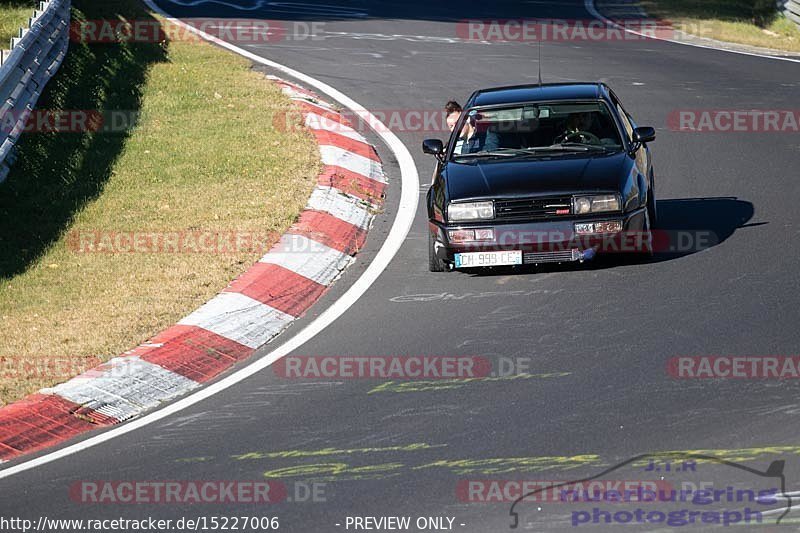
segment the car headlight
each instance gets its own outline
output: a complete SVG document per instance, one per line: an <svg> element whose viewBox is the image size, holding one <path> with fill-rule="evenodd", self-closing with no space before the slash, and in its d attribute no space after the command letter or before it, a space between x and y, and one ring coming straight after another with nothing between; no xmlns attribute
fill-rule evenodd
<svg viewBox="0 0 800 533"><path fill-rule="evenodd" d="M459 203L448 204L448 219L452 221L461 221L494 219L494 206L492 201L485 201L483 202Z"/></svg>
<svg viewBox="0 0 800 533"><path fill-rule="evenodd" d="M579 215L600 212L621 211L619 196L612 194L602 194L604 195L578 196L573 198L574 213Z"/></svg>

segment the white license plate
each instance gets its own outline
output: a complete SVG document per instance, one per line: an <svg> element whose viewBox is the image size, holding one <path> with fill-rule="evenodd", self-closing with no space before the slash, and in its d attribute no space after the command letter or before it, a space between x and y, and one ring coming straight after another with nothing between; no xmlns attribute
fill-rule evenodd
<svg viewBox="0 0 800 533"><path fill-rule="evenodd" d="M516 265L522 264L522 251L518 250L512 251L478 252L460 253L455 253L455 267L459 268Z"/></svg>

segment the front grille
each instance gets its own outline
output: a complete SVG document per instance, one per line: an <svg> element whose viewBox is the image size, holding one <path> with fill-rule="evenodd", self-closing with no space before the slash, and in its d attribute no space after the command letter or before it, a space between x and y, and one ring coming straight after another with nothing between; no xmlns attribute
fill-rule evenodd
<svg viewBox="0 0 800 533"><path fill-rule="evenodd" d="M536 252L527 252L523 253L523 264L529 264L552 263L578 261L581 257L581 252L577 249L573 249L569 250L550 251Z"/></svg>
<svg viewBox="0 0 800 533"><path fill-rule="evenodd" d="M562 217L571 213L571 196L559 196L557 197L542 197L508 200L499 200L495 202L496 219L503 220L537 220Z"/></svg>

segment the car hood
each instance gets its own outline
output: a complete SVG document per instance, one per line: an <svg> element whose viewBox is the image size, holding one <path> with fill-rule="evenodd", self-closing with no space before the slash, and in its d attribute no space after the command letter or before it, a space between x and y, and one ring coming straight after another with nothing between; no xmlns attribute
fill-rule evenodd
<svg viewBox="0 0 800 533"><path fill-rule="evenodd" d="M462 163L450 161L443 171L450 201L486 198L520 197L599 190L618 191L627 174L626 163L631 161L625 152L610 154L570 154L545 159L529 158L510 160L495 159L489 160L476 159Z"/></svg>

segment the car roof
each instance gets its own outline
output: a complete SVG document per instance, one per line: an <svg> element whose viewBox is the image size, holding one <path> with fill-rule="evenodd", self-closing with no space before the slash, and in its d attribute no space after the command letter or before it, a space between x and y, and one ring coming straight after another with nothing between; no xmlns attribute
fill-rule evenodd
<svg viewBox="0 0 800 533"><path fill-rule="evenodd" d="M608 88L603 83L593 82L579 82L573 83L532 84L482 89L474 93L470 99L469 107L509 104L528 102L585 99L597 99L603 97Z"/></svg>

